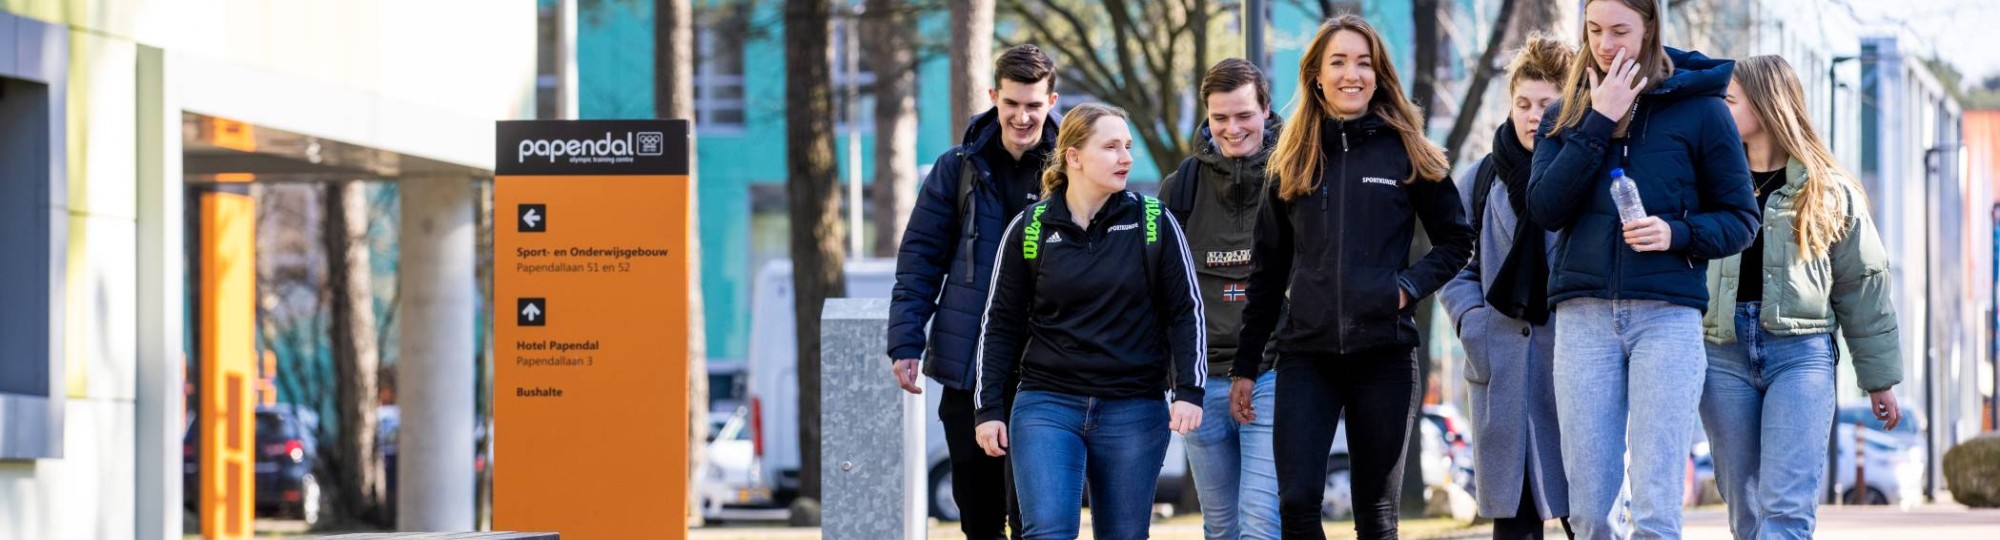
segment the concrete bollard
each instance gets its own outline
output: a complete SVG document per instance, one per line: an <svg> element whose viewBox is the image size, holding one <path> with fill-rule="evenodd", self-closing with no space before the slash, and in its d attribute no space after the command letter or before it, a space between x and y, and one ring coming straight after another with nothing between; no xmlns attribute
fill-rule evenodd
<svg viewBox="0 0 2000 540"><path fill-rule="evenodd" d="M889 360L884 356L889 300L875 299L828 299L822 312L821 424L822 535L827 540L924 539L927 535L927 509L925 493L925 453L924 396L904 392L892 379Z"/></svg>

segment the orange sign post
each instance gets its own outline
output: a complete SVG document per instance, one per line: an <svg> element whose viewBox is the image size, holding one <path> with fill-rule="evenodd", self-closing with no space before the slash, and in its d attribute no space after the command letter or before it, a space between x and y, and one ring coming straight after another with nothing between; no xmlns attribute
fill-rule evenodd
<svg viewBox="0 0 2000 540"><path fill-rule="evenodd" d="M198 189L194 199L198 214L196 274L198 380L198 509L204 539L236 539L252 537L255 422L253 418L256 345L255 340L255 227L256 203L243 184L220 184Z"/></svg>
<svg viewBox="0 0 2000 540"><path fill-rule="evenodd" d="M694 232L689 216L689 124L685 121L518 121L498 123L494 228L495 426L494 529L560 533L564 539L686 538L688 272L687 243Z"/></svg>

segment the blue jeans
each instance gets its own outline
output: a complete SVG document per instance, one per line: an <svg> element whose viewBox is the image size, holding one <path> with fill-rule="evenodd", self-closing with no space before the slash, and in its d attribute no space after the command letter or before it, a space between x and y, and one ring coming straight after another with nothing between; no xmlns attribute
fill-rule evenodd
<svg viewBox="0 0 2000 540"><path fill-rule="evenodd" d="M1562 302L1556 309L1555 385L1564 464L1569 484L1570 522L1578 538L1592 540L1628 537L1618 500L1629 467L1631 490L1632 538L1679 538L1684 482L1705 367L1700 311L1659 301L1579 298Z"/></svg>
<svg viewBox="0 0 2000 540"><path fill-rule="evenodd" d="M1273 409L1275 402L1276 371L1271 369L1256 379L1251 403L1257 417L1248 425L1239 425L1230 413L1228 398L1231 381L1228 377L1210 377L1206 384L1202 424L1184 440L1202 509L1205 535L1208 540L1228 540L1245 539L1276 540L1280 539L1277 484L1272 442Z"/></svg>
<svg viewBox="0 0 2000 540"><path fill-rule="evenodd" d="M1077 538L1085 478L1089 479L1094 538L1110 540L1147 538L1155 490L1169 440L1169 409L1161 399L1109 400L1041 391L1021 391L1015 399L1008 429L1015 482L1021 505L1025 540Z"/></svg>
<svg viewBox="0 0 2000 540"><path fill-rule="evenodd" d="M1738 303L1735 314L1737 342L1723 345L1707 344L1708 372L1699 410L1709 436L1719 490L1728 507L1730 526L1736 538L1811 538L1834 411L1837 354L1832 335L1777 336L1767 333L1759 323L1760 303Z"/></svg>

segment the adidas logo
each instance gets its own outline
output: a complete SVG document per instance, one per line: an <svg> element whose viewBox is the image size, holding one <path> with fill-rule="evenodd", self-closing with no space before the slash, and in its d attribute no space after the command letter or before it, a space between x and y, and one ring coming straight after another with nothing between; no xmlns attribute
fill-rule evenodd
<svg viewBox="0 0 2000 540"><path fill-rule="evenodd" d="M1062 238L1059 231L1052 234L1048 240L1046 240L1046 243L1051 244L1058 243L1062 242Z"/></svg>

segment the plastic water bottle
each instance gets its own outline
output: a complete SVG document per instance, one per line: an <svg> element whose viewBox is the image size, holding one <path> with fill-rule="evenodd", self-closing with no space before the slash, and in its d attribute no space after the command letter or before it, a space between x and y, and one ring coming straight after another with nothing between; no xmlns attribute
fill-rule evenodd
<svg viewBox="0 0 2000 540"><path fill-rule="evenodd" d="M1610 174L1613 178L1611 193L1617 207L1621 223L1627 223L1647 217L1639 191L1634 180L1625 174L1622 168L1612 169Z"/></svg>

